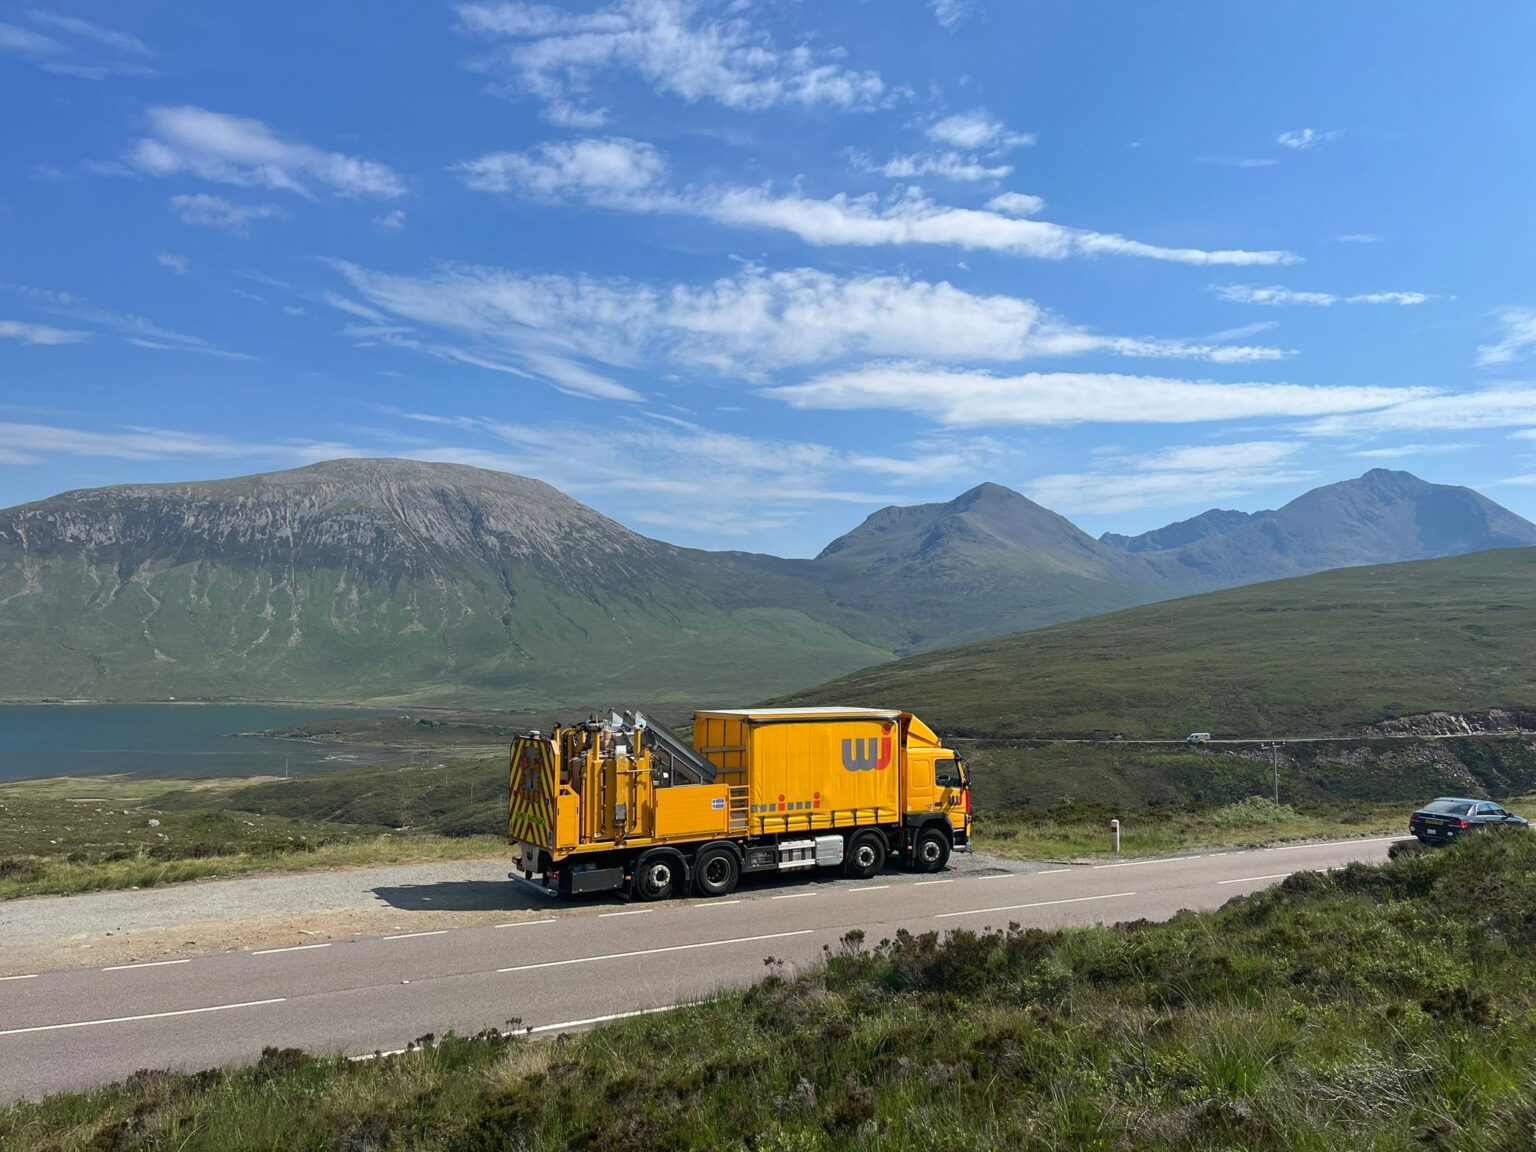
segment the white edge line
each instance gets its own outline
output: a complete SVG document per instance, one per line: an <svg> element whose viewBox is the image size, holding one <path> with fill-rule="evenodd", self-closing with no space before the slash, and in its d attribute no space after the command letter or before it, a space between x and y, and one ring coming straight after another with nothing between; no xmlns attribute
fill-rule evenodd
<svg viewBox="0 0 1536 1152"><path fill-rule="evenodd" d="M573 958L498 969L497 973L510 973L609 960L744 943L812 934L813 929L800 930L683 945L666 946L623 953Z"/></svg>
<svg viewBox="0 0 1536 1152"><path fill-rule="evenodd" d="M776 900L789 899L810 897L816 894L813 892L800 892L794 893L776 895L770 898Z"/></svg>
<svg viewBox="0 0 1536 1152"><path fill-rule="evenodd" d="M599 918L605 918L650 913L654 909L646 908L628 910L603 913L599 913Z"/></svg>
<svg viewBox="0 0 1536 1152"><path fill-rule="evenodd" d="M533 1027L525 1031L530 1034L536 1034L599 1024L618 1020L671 1011L688 1006L684 1004L676 1004L599 1016L585 1019Z"/></svg>
<svg viewBox="0 0 1536 1152"><path fill-rule="evenodd" d="M1117 893L999 907L952 912L938 914L933 918L944 918L1028 909L1033 908L1134 896L1136 892Z"/></svg>
<svg viewBox="0 0 1536 1152"><path fill-rule="evenodd" d="M381 939L388 940L397 940L439 935L446 934L449 930L438 930L424 931L391 935L385 936Z"/></svg>
<svg viewBox="0 0 1536 1152"><path fill-rule="evenodd" d="M25 975L17 975L0 977L0 982L35 979L38 978L38 974L27 974Z"/></svg>
<svg viewBox="0 0 1536 1152"><path fill-rule="evenodd" d="M1268 850L1277 851L1345 847L1356 845L1389 842L1408 839L1407 835L1372 838L1365 838L1337 841L1327 841L1290 845L1275 846Z"/></svg>
<svg viewBox="0 0 1536 1152"><path fill-rule="evenodd" d="M741 903L741 899L723 900L716 900L698 904L693 907L701 909L717 908Z"/></svg>
<svg viewBox="0 0 1536 1152"><path fill-rule="evenodd" d="M501 1035L530 1035L594 1025L608 1022L677 1010L690 1005L682 1003L624 1012L527 1028L513 1032L502 1032ZM349 1056L348 1061L361 1062L405 1054L411 1049L384 1050Z"/></svg>
<svg viewBox="0 0 1536 1152"><path fill-rule="evenodd" d="M253 951L250 955L255 956L327 948L332 946L330 942L275 948Z"/></svg>
<svg viewBox="0 0 1536 1152"><path fill-rule="evenodd" d="M276 1004L286 1002L286 997L262 1000L130 1016L0 1030L0 1036L16 1035L85 1027L89 1026L193 1015L235 1009Z"/></svg>
<svg viewBox="0 0 1536 1152"><path fill-rule="evenodd" d="M1261 876L1223 880L1216 883L1219 885L1224 885L1281 879L1288 877L1294 873L1284 873Z"/></svg>
<svg viewBox="0 0 1536 1152"><path fill-rule="evenodd" d="M106 972L176 965L190 963L190 958L168 960L153 962L144 962L105 967L100 970Z"/></svg>
<svg viewBox="0 0 1536 1152"><path fill-rule="evenodd" d="M1059 874L1074 871L1072 868L1060 868L1056 869L1044 870L1032 874L1034 875L1046 875Z"/></svg>
<svg viewBox="0 0 1536 1152"><path fill-rule="evenodd" d="M891 885L886 884L854 888L848 890L853 893L873 891L890 889Z"/></svg>
<svg viewBox="0 0 1536 1152"><path fill-rule="evenodd" d="M547 918L528 921L511 922L493 925L493 927L500 929L545 924L556 922L556 917Z"/></svg>
<svg viewBox="0 0 1536 1152"><path fill-rule="evenodd" d="M947 879L932 880L915 882L913 886L928 886L933 885L946 884L954 882L952 877Z"/></svg>
<svg viewBox="0 0 1536 1152"><path fill-rule="evenodd" d="M1004 872L981 876L971 877L969 879L978 880L992 880L1004 878L1019 874L1010 872Z"/></svg>
<svg viewBox="0 0 1536 1152"><path fill-rule="evenodd" d="M1115 863L1093 865L1090 870L1097 870L1119 868L1134 866L1146 866L1193 860L1200 857L1192 855L1175 857L1151 859L1147 860L1134 860Z"/></svg>

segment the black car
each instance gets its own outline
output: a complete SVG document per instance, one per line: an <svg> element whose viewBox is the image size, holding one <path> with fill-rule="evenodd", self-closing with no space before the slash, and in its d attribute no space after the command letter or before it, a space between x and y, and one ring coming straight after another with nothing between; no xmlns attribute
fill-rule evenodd
<svg viewBox="0 0 1536 1152"><path fill-rule="evenodd" d="M1464 833L1475 831L1490 825L1527 826L1528 820L1511 813L1497 803L1463 798L1441 797L1423 806L1410 817L1409 832L1423 843L1443 842L1451 840Z"/></svg>

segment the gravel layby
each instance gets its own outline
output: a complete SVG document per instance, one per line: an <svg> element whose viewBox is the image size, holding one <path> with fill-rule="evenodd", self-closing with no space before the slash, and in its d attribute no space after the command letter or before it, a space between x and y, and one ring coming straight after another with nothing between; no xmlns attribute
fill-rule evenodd
<svg viewBox="0 0 1536 1152"><path fill-rule="evenodd" d="M0 977L40 971L185 957L245 949L350 939L361 936L439 929L546 916L553 905L568 915L598 914L619 901L612 897L561 904L531 886L508 877L513 858L500 859L250 876L146 889L0 901ZM974 854L955 853L948 874L1036 870L1046 865L999 860ZM743 898L803 882L793 877L752 881L737 894ZM857 883L832 874L811 880L816 884Z"/></svg>

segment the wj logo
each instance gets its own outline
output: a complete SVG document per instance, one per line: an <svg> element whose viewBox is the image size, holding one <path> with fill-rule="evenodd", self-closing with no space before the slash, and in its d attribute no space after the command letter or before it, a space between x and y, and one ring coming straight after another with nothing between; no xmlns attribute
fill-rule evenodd
<svg viewBox="0 0 1536 1152"><path fill-rule="evenodd" d="M842 740L842 758L845 769L851 772L886 770L891 760L891 740L888 736L883 738L857 739L850 738Z"/></svg>

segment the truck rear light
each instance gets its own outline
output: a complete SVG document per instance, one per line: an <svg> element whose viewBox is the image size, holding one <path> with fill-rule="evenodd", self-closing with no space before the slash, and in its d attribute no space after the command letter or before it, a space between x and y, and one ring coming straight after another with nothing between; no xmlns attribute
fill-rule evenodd
<svg viewBox="0 0 1536 1152"><path fill-rule="evenodd" d="M964 811L967 816L972 815L972 802L970 788L964 789Z"/></svg>

